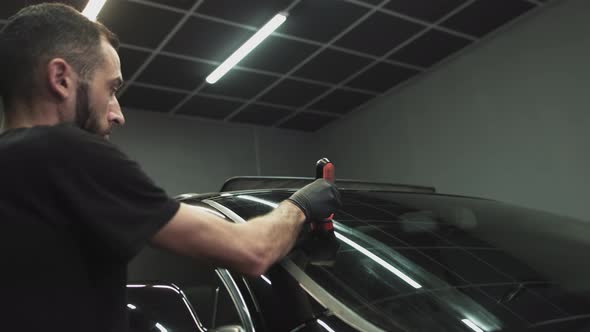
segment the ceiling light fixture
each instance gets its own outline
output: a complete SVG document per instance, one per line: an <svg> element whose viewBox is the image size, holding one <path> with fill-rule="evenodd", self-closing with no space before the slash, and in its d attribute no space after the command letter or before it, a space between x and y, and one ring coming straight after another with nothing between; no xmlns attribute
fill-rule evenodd
<svg viewBox="0 0 590 332"><path fill-rule="evenodd" d="M249 39L206 78L206 81L211 84L215 83L225 75L232 68L236 65L273 32L286 21L287 15L286 13L280 13L276 15Z"/></svg>
<svg viewBox="0 0 590 332"><path fill-rule="evenodd" d="M142 288L147 287L147 285L141 284L129 284L125 287L130 288Z"/></svg>
<svg viewBox="0 0 590 332"><path fill-rule="evenodd" d="M162 324L158 323L157 324L156 322L155 327L159 329L159 331L164 332L168 332L168 331Z"/></svg>
<svg viewBox="0 0 590 332"><path fill-rule="evenodd" d="M85 8L82 13L85 16L90 20L95 22L97 17L107 0L90 0Z"/></svg>
<svg viewBox="0 0 590 332"><path fill-rule="evenodd" d="M262 275L261 274L261 278L270 285L272 285L272 283L266 276Z"/></svg>
<svg viewBox="0 0 590 332"><path fill-rule="evenodd" d="M331 332L335 332L331 327L326 324L326 323L319 319L317 319L318 324L322 326L326 331Z"/></svg>
<svg viewBox="0 0 590 332"><path fill-rule="evenodd" d="M473 331L478 332L484 332L482 329L469 319L462 319L462 322L473 330Z"/></svg>

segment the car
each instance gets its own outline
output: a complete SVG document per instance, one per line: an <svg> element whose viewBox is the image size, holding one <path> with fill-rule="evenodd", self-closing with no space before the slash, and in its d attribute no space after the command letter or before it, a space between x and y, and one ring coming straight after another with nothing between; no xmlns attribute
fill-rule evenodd
<svg viewBox="0 0 590 332"><path fill-rule="evenodd" d="M315 262L302 245L258 278L246 277L229 270L212 267L194 269L190 277L180 280L151 280L129 284L129 309L135 331L327 331L454 331L473 332L506 331L590 331L590 266L587 262L590 251L590 224L585 221L520 207L494 200L437 193L434 188L427 187L352 181L336 181L342 195L343 207L333 216L334 234L340 246L328 262ZM314 179L308 178L239 177L228 180L218 193L180 195L178 200L220 216L220 222L242 223L251 218L269 212L296 190ZM148 292L166 294L172 301L148 296Z"/></svg>

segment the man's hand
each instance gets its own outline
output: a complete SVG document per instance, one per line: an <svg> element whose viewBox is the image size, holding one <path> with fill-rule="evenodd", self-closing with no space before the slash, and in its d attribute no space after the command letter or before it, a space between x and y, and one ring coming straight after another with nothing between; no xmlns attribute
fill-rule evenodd
<svg viewBox="0 0 590 332"><path fill-rule="evenodd" d="M329 217L342 205L339 191L336 186L323 179L318 179L295 192L288 200L292 202L302 210L306 217L306 221L309 222L313 220L323 220Z"/></svg>

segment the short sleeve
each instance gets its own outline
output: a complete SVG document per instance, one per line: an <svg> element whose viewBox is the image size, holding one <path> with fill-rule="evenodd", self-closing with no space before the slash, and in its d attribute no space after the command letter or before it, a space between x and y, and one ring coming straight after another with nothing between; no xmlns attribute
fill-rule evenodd
<svg viewBox="0 0 590 332"><path fill-rule="evenodd" d="M106 140L72 127L64 127L60 133L53 138L50 147L58 149L52 164L52 180L58 196L56 199L61 211L71 221L73 228L80 233L86 247L105 255L127 261L134 257L165 224L175 215L179 208L179 203L171 198L144 173L138 164L130 159L115 146Z"/></svg>

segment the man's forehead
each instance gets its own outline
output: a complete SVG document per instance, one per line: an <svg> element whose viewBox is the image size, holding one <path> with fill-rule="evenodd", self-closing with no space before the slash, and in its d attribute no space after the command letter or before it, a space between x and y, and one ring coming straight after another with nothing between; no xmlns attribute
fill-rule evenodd
<svg viewBox="0 0 590 332"><path fill-rule="evenodd" d="M119 55L117 51L113 49L112 48L113 52L113 58L115 61L116 66L119 68L121 67L121 63Z"/></svg>
<svg viewBox="0 0 590 332"><path fill-rule="evenodd" d="M114 48L107 40L103 38L102 43L103 47L102 47L104 55L108 64L113 67L113 69L117 71L118 72L118 76L120 76L121 63L120 60L119 56L117 52Z"/></svg>

